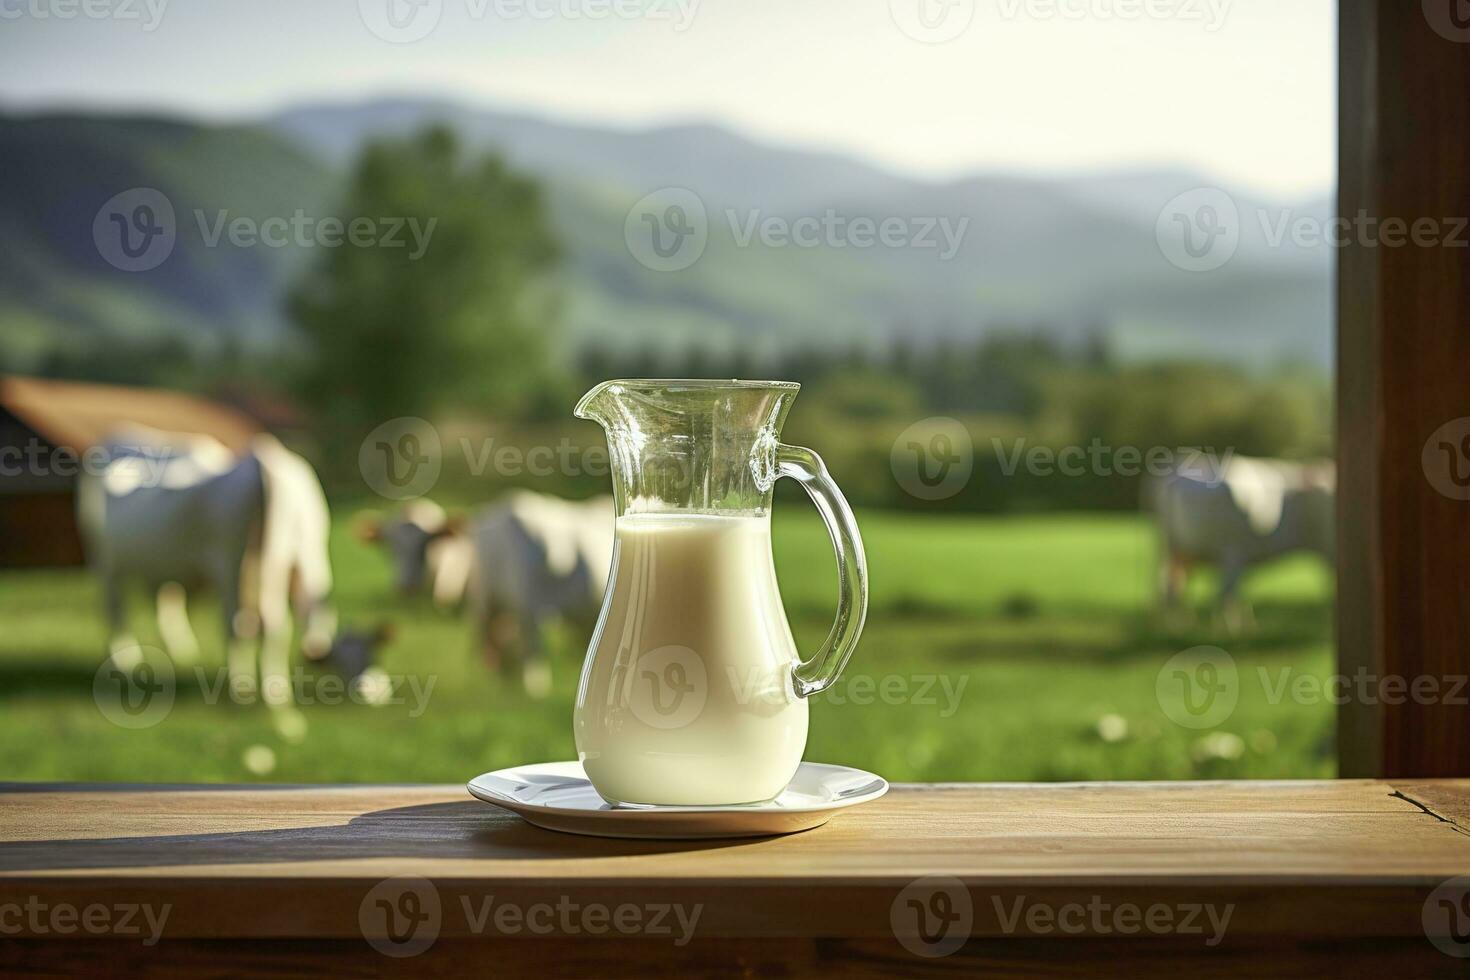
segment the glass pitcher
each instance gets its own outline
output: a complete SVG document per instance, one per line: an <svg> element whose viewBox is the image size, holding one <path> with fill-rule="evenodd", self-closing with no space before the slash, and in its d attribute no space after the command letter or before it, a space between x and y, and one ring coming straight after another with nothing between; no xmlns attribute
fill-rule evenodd
<svg viewBox="0 0 1470 980"><path fill-rule="evenodd" d="M853 514L816 452L779 443L780 431L800 387L796 383L692 380L620 380L601 383L581 398L574 414L600 423L606 431L616 506L615 550L603 607L586 657L575 705L574 728L578 754L597 793L615 805L729 805L769 801L784 789L800 764L809 728L807 698L833 684L858 642L867 610L867 574L863 548ZM776 582L770 530L772 487L780 476L791 476L805 487L823 517L836 551L839 585L837 620L821 649L807 661L798 656Z"/></svg>

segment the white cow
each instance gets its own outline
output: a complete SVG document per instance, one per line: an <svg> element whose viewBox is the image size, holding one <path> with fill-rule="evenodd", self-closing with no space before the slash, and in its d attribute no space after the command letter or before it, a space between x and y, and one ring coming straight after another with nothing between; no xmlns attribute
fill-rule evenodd
<svg viewBox="0 0 1470 980"><path fill-rule="evenodd" d="M1291 462L1234 456L1217 466L1185 467L1159 480L1151 489L1161 542L1160 588L1166 609L1177 604L1192 564L1211 564L1219 567L1221 579L1219 603L1229 628L1238 629L1250 615L1238 598L1240 580L1251 566L1297 551L1314 551L1332 562L1335 552L1334 500L1336 471L1330 462Z"/></svg>
<svg viewBox="0 0 1470 980"><path fill-rule="evenodd" d="M436 603L447 606L466 601L483 654L493 667L508 669L518 662L526 691L539 698L550 691L550 670L542 641L542 628L549 619L563 617L592 621L607 584L613 548L613 506L610 496L575 502L519 489L479 511L468 525L449 519L438 506L421 500L387 523L369 515L359 520L359 534L388 548L393 561L395 583L402 592L418 591L429 578Z"/></svg>
<svg viewBox="0 0 1470 980"><path fill-rule="evenodd" d="M305 618L305 649L318 657L329 653L337 627L330 599L332 579L327 540L330 517L324 494L310 465L269 436L258 436L246 453L237 457L212 438L136 430L107 443L108 462L100 473L83 475L78 490L79 524L86 540L89 562L101 582L111 634L110 655L126 668L137 655L137 645L126 632L126 589L138 582L157 594L160 631L172 657L185 663L198 657L198 645L188 623L186 597L193 590L207 586L218 593L224 619L231 690L248 695L260 689L267 703L281 707L291 701L288 667L293 608Z"/></svg>
<svg viewBox="0 0 1470 980"><path fill-rule="evenodd" d="M462 520L450 516L437 504L425 498L407 503L397 516L385 521L375 512L360 513L354 523L357 535L364 541L383 545L392 556L394 585L398 592L405 595L418 594L428 584L436 607L447 609L459 605L464 599L473 565L474 549Z"/></svg>

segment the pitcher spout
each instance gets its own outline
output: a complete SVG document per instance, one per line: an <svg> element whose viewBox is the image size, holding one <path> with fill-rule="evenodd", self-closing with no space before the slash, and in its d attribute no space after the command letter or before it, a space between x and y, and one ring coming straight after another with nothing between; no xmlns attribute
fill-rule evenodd
<svg viewBox="0 0 1470 980"><path fill-rule="evenodd" d="M796 382L698 379L615 379L599 383L584 394L573 409L575 417L604 423L639 406L655 412L682 411L695 404L722 401L731 408L749 406L768 402L779 408L782 421L800 387Z"/></svg>
<svg viewBox="0 0 1470 980"><path fill-rule="evenodd" d="M779 433L800 385L790 382L688 379L623 379L601 382L586 393L573 409L576 417L600 423L606 435L618 513L685 510L705 513L722 511L763 512L768 503Z"/></svg>
<svg viewBox="0 0 1470 980"><path fill-rule="evenodd" d="M610 389L620 384L617 380L609 380L596 385L584 394L575 406L573 413L576 418L598 422L606 428L607 422L606 408Z"/></svg>

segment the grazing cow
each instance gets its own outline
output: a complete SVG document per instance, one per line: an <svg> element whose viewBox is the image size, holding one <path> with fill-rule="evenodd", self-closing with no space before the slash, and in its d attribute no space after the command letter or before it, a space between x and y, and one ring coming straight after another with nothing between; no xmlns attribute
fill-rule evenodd
<svg viewBox="0 0 1470 980"><path fill-rule="evenodd" d="M107 443L107 462L100 473L84 475L78 490L79 521L87 546L89 562L101 582L111 634L110 653L124 668L136 654L136 644L126 634L126 587L136 582L157 594L160 631L171 656L185 663L197 657L198 647L187 621L186 595L202 586L216 590L221 602L232 692L251 695L259 685L268 704L283 706L291 701L288 665L293 609L305 619L305 650L318 658L331 653L337 621L330 600L332 578L327 542L330 514L312 467L270 436L257 437L249 451L238 457L208 437L143 432Z"/></svg>
<svg viewBox="0 0 1470 980"><path fill-rule="evenodd" d="M329 547L331 519L329 506L314 468L304 459L268 436L256 439L251 451L261 461L266 478L266 506L260 555L259 598L265 636L277 638L279 648L261 653L266 662L284 663L288 655L292 608L304 618L303 649L307 656L320 661L330 653L337 629L337 615L329 600L334 586Z"/></svg>
<svg viewBox="0 0 1470 980"><path fill-rule="evenodd" d="M547 619L562 616L585 620L590 627L608 583L613 549L614 511L611 497L603 496L579 503L519 490L478 515L469 532L475 549L468 599L484 655L492 666L510 667L505 655L518 653L524 687L534 697L545 697L551 686L550 667L540 635Z"/></svg>
<svg viewBox="0 0 1470 980"><path fill-rule="evenodd" d="M389 548L396 582L402 590L420 589L426 576L432 578L436 603L450 606L464 596L485 658L492 667L509 669L518 662L526 691L539 698L550 691L550 671L541 637L543 624L555 617L592 620L606 587L613 546L613 508L610 496L577 503L526 491L515 491L478 512L467 527L446 518L437 506L421 501L388 523L366 517L359 525L360 534Z"/></svg>
<svg viewBox="0 0 1470 980"><path fill-rule="evenodd" d="M463 601L473 563L473 547L461 521L448 516L442 507L425 498L408 503L398 515L386 521L374 513L360 514L355 522L357 534L362 540L383 545L391 554L395 588L402 594L410 595L422 592L427 578L434 603L441 608L451 608Z"/></svg>
<svg viewBox="0 0 1470 980"><path fill-rule="evenodd" d="M1180 597L1191 563L1218 565L1221 577L1219 604L1229 629L1238 630L1250 614L1239 602L1238 588L1243 575L1253 565L1296 551L1313 551L1332 561L1335 553L1334 517L1335 471L1331 462L1298 463L1236 456L1213 469L1182 467L1152 486L1153 503L1161 537L1161 590L1165 607L1173 607Z"/></svg>

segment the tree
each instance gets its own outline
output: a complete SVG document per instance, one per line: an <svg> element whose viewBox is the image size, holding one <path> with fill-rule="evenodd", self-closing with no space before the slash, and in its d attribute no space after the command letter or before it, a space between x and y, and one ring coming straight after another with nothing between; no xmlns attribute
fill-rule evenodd
<svg viewBox="0 0 1470 980"><path fill-rule="evenodd" d="M345 229L372 229L322 253L291 295L291 310L311 347L302 382L303 398L315 408L329 432L338 435L400 416L427 415L454 405L502 412L523 404L545 376L552 304L546 275L559 253L547 223L539 187L533 180L509 171L497 157L467 159L451 130L433 127L412 139L379 141L366 146L355 167L341 218Z"/></svg>

